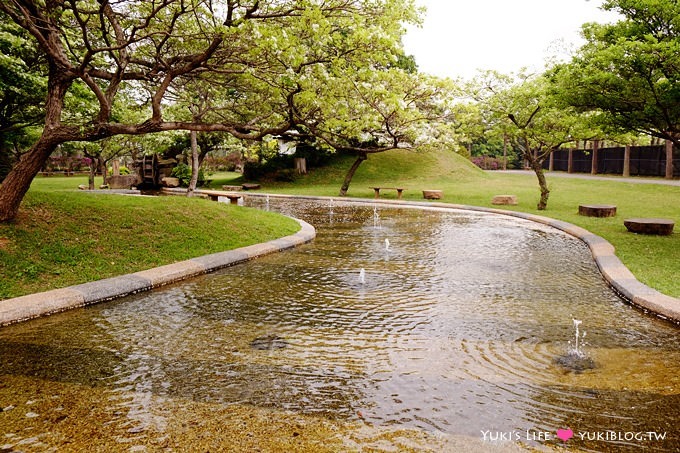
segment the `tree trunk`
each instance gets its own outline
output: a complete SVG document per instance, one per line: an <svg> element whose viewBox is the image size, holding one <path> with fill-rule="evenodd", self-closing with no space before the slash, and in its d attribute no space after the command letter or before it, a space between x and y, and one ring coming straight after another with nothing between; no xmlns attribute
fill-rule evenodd
<svg viewBox="0 0 680 453"><path fill-rule="evenodd" d="M346 196L350 183L356 171L362 162L367 159L367 153L360 153L354 163L353 163L345 177L338 196Z"/></svg>
<svg viewBox="0 0 680 453"><path fill-rule="evenodd" d="M51 139L44 134L33 146L28 152L24 154L7 176L0 187L0 222L8 222L16 218L20 205L34 178L40 170L48 158L58 145L59 141Z"/></svg>
<svg viewBox="0 0 680 453"><path fill-rule="evenodd" d="M89 164L88 185L88 189L90 190L94 190L95 188L96 162L95 159L91 158L90 164Z"/></svg>
<svg viewBox="0 0 680 453"><path fill-rule="evenodd" d="M666 140L665 143L666 160L665 177L667 179L673 179L673 142L670 140Z"/></svg>
<svg viewBox="0 0 680 453"><path fill-rule="evenodd" d="M107 168L106 161L100 157L96 157L97 166L102 176L103 180L102 185L107 185L107 172L108 174Z"/></svg>
<svg viewBox="0 0 680 453"><path fill-rule="evenodd" d="M531 162L531 166L535 173L537 177L539 184L541 194L539 202L537 206L538 210L546 210L550 191L548 188L547 183L542 166L542 160L536 159Z"/></svg>
<svg viewBox="0 0 680 453"><path fill-rule="evenodd" d="M199 166L199 157L197 139L197 131L190 131L191 151L191 177L188 188L187 192L187 196L190 197L194 196L198 180Z"/></svg>
<svg viewBox="0 0 680 453"><path fill-rule="evenodd" d="M594 139L592 148L591 169L591 174L593 175L597 175L598 173L598 158L599 144L599 140L595 140Z"/></svg>

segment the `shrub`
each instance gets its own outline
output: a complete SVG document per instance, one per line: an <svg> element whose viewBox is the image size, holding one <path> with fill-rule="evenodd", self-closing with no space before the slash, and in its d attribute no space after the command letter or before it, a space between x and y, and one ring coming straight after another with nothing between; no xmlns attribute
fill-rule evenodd
<svg viewBox="0 0 680 453"><path fill-rule="evenodd" d="M184 163L180 163L175 167L171 170L171 176L179 179L180 185L182 187L188 187L191 179L191 167ZM197 185L200 186L204 185L206 180L205 175L203 169L200 169L199 172Z"/></svg>

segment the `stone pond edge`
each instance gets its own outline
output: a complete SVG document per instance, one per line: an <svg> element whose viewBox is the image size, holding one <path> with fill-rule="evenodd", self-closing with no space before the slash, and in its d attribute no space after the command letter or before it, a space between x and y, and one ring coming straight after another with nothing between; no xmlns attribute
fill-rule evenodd
<svg viewBox="0 0 680 453"><path fill-rule="evenodd" d="M299 219L294 219L299 223L301 228L297 233L270 241L212 254L120 276L104 279L0 301L0 327L19 322L75 308L106 301L136 293L153 289L192 277L211 272L247 261L257 257L292 248L311 241L316 237L316 231L313 226Z"/></svg>

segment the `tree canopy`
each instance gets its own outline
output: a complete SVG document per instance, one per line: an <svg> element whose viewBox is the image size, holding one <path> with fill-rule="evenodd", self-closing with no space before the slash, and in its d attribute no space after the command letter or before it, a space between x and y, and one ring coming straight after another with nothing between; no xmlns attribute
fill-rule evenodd
<svg viewBox="0 0 680 453"><path fill-rule="evenodd" d="M10 0L0 3L0 10L29 35L46 60L47 80L42 135L9 174L0 188L0 221L12 219L32 179L56 146L69 141L94 141L120 134L138 135L171 130L222 131L242 139L256 140L300 126L324 136L323 140L352 143L381 127L380 140L390 137L390 144L366 141L386 148L397 146L410 135L404 131L412 118L400 119L374 101L357 96L358 105L333 110L333 103L345 89L368 92L364 84L388 83L414 70L400 46L405 22L418 22L418 12L411 0L288 0L243 2L232 0L134 0L119 2L87 0L69 1ZM198 86L208 101L200 118L182 106L192 99ZM372 108L372 115L360 116L364 127L354 127L352 118L339 119L344 112L355 113ZM425 100L406 99L414 91L407 83L401 97L407 106L425 106Z"/></svg>
<svg viewBox="0 0 680 453"><path fill-rule="evenodd" d="M585 24L582 31L588 43L581 47L570 62L556 66L551 72L562 98L580 110L599 112L599 121L611 131L622 132L633 131L673 141L676 146L680 145L680 56L680 4L674 0L607 0L602 7L620 13L624 19L612 24Z"/></svg>

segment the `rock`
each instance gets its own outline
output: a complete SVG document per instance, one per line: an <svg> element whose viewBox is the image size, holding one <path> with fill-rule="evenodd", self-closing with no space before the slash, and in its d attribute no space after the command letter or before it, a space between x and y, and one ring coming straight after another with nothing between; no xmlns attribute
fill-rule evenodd
<svg viewBox="0 0 680 453"><path fill-rule="evenodd" d="M283 338L276 335L268 335L264 336L258 337L251 341L250 346L254 349L261 350L265 350L282 349L288 347L289 343Z"/></svg>
<svg viewBox="0 0 680 453"><path fill-rule="evenodd" d="M593 217L612 217L616 216L616 205L579 205L579 215Z"/></svg>
<svg viewBox="0 0 680 453"><path fill-rule="evenodd" d="M245 183L242 185L242 189L245 190L256 190L261 188L261 186L260 184L252 183Z"/></svg>
<svg viewBox="0 0 680 453"><path fill-rule="evenodd" d="M564 355L560 356L555 359L555 363L560 366L569 371L572 371L578 374L582 373L584 371L597 368L597 364L591 358L581 354L569 353Z"/></svg>
<svg viewBox="0 0 680 453"><path fill-rule="evenodd" d="M516 195L497 195L495 196L494 196L491 203L494 205L516 205L518 204Z"/></svg>
<svg viewBox="0 0 680 453"><path fill-rule="evenodd" d="M672 234L674 226L674 221L669 219L653 218L635 218L631 219L624 219L624 225L628 231L641 234L660 235L668 235Z"/></svg>
<svg viewBox="0 0 680 453"><path fill-rule="evenodd" d="M80 184L79 186L78 184L78 189L81 190L88 190L88 186L84 185L85 184Z"/></svg>
<svg viewBox="0 0 680 453"><path fill-rule="evenodd" d="M121 175L117 176L111 176L107 178L107 182L108 186L112 189L129 189L139 183L139 177L136 175Z"/></svg>
<svg viewBox="0 0 680 453"><path fill-rule="evenodd" d="M175 188L180 186L180 182L178 178L172 177L163 177L161 180L162 185L166 187Z"/></svg>
<svg viewBox="0 0 680 453"><path fill-rule="evenodd" d="M222 188L223 190L230 191L240 191L244 188L241 186L227 185L223 185Z"/></svg>
<svg viewBox="0 0 680 453"><path fill-rule="evenodd" d="M441 190L423 190L423 197L426 199L441 199L443 195L443 191Z"/></svg>

